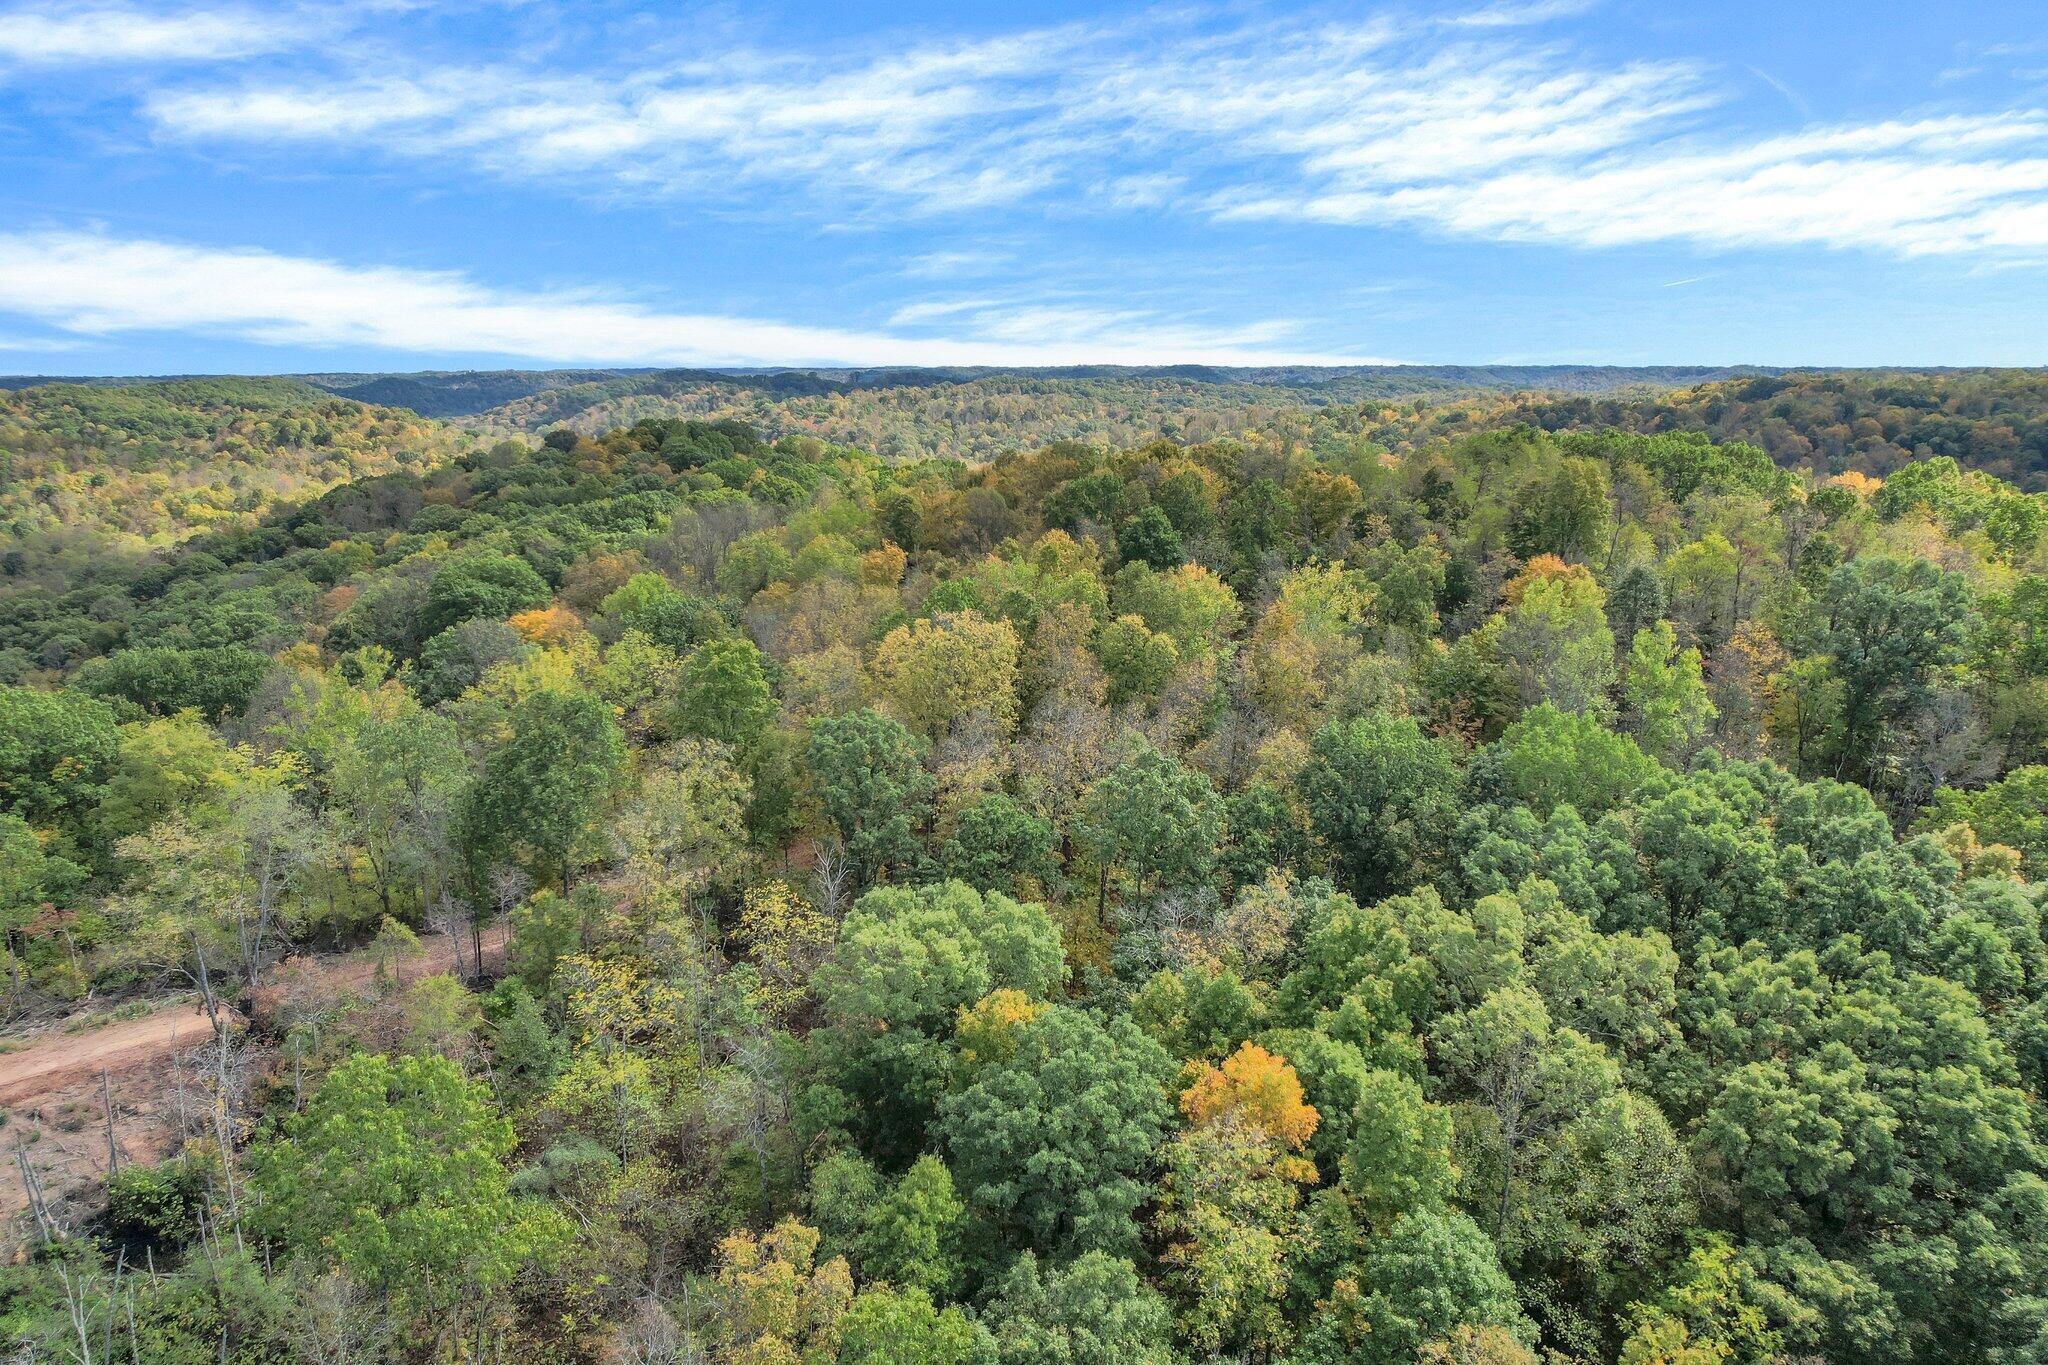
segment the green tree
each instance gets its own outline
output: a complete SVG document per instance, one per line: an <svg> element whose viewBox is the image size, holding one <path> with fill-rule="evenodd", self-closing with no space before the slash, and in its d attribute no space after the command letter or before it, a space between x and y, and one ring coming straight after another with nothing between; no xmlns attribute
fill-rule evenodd
<svg viewBox="0 0 2048 1365"><path fill-rule="evenodd" d="M332 1070L299 1113L251 1151L252 1180L260 1199L253 1216L260 1230L292 1253L339 1266L414 1316L447 1311L501 1286L546 1241L548 1221L510 1195L504 1162L515 1142L509 1123L494 1115L487 1092L464 1079L455 1064L439 1056L386 1057L359 1053Z"/></svg>
<svg viewBox="0 0 2048 1365"><path fill-rule="evenodd" d="M133 722L120 728L116 757L102 788L98 813L101 837L112 842L147 829L159 821L178 814L203 819L248 772L248 757L229 746L197 716L189 713L173 717Z"/></svg>
<svg viewBox="0 0 2048 1365"><path fill-rule="evenodd" d="M1585 569L1573 565L1562 572L1536 572L1534 566L1511 586L1519 591L1509 607L1482 627L1478 639L1506 671L1525 707L1547 703L1569 713L1604 713L1608 708L1607 693L1615 678L1614 638L1604 615L1604 593Z"/></svg>
<svg viewBox="0 0 2048 1365"><path fill-rule="evenodd" d="M203 649L132 648L93 662L79 672L74 685L91 695L128 701L155 715L167 715L190 708L209 720L240 714L273 664L267 656L239 644Z"/></svg>
<svg viewBox="0 0 2048 1365"><path fill-rule="evenodd" d="M839 1365L993 1365L993 1347L986 1330L956 1307L936 1308L923 1290L915 1288L870 1287L856 1296L840 1322L840 1342L836 1359Z"/></svg>
<svg viewBox="0 0 2048 1365"><path fill-rule="evenodd" d="M336 741L329 752L325 784L330 798L328 812L346 838L363 852L376 886L383 915L394 914L394 898L409 887L424 907L444 873L448 839L470 772L456 724L446 717L424 710L401 693L395 698L379 695L387 704L369 708Z"/></svg>
<svg viewBox="0 0 2048 1365"><path fill-rule="evenodd" d="M1248 577L1255 572L1268 554L1288 549L1297 514L1293 499L1275 480L1261 477L1244 486L1226 505L1223 518L1225 539L1236 560L1238 574Z"/></svg>
<svg viewBox="0 0 2048 1365"><path fill-rule="evenodd" d="M1287 1154L1287 1145L1243 1112L1230 1112L1196 1124L1166 1146L1155 1222L1165 1246L1161 1258L1165 1281L1178 1302L1180 1334L1197 1352L1210 1357L1225 1351L1264 1357L1284 1348L1294 1335L1281 1308L1289 1277L1289 1250L1299 1240L1298 1209L1300 1183L1315 1176L1311 1164Z"/></svg>
<svg viewBox="0 0 2048 1365"><path fill-rule="evenodd" d="M1035 1254L1023 1252L998 1282L983 1315L995 1340L1000 1365L1170 1365L1176 1359L1169 1340L1170 1314L1164 1300L1142 1279L1131 1262L1090 1250L1066 1265L1043 1268Z"/></svg>
<svg viewBox="0 0 2048 1365"><path fill-rule="evenodd" d="M1045 886L1055 873L1052 827L1005 793L991 793L962 810L953 833L943 847L940 861L945 873L981 890L1014 890L1022 877Z"/></svg>
<svg viewBox="0 0 2048 1365"><path fill-rule="evenodd" d="M426 593L419 620L419 635L426 639L469 619L503 620L519 612L547 606L551 595L546 581L522 558L487 550L450 561L436 571Z"/></svg>
<svg viewBox="0 0 2048 1365"><path fill-rule="evenodd" d="M1241 613L1235 593L1209 569L1195 564L1180 564L1162 573L1142 564L1127 564L1115 575L1114 588L1117 615L1137 615L1148 630L1170 636L1182 658L1222 649L1239 626Z"/></svg>
<svg viewBox="0 0 2048 1365"><path fill-rule="evenodd" d="M2013 769L1998 781L1972 792L1945 788L1937 792L1923 824L1937 829L1958 823L1968 824L1982 842L2006 845L2021 853L2029 878L2048 876L2048 766L2033 764Z"/></svg>
<svg viewBox="0 0 2048 1365"><path fill-rule="evenodd" d="M1384 1236L1374 1239L1358 1262L1342 1271L1319 1303L1294 1358L1304 1365L1403 1365L1416 1359L1419 1347L1462 1326L1500 1326L1522 1341L1533 1335L1516 1302L1514 1289L1485 1234L1461 1212L1419 1212L1399 1219Z"/></svg>
<svg viewBox="0 0 2048 1365"><path fill-rule="evenodd" d="M1703 744L1717 713L1707 693L1698 649L1678 650L1673 630L1667 622L1657 621L1636 632L1629 646L1622 677L1622 725L1652 757L1679 767Z"/></svg>
<svg viewBox="0 0 2048 1365"><path fill-rule="evenodd" d="M1179 663L1179 651L1172 637L1150 630L1138 616L1124 615L1102 626L1092 648L1109 682L1109 701L1113 706L1155 699Z"/></svg>
<svg viewBox="0 0 2048 1365"><path fill-rule="evenodd" d="M812 723L809 754L813 782L821 806L838 831L847 852L866 883L880 879L893 870L914 865L921 852L918 836L932 793L932 781L922 764L922 748L899 721L865 708L847 715L822 717Z"/></svg>
<svg viewBox="0 0 2048 1365"><path fill-rule="evenodd" d="M1532 1157L1554 1134L1592 1113L1596 1105L1614 1095L1621 1085L1618 1070L1602 1048L1571 1029L1555 1025L1543 1001L1525 985L1504 986L1470 1009L1440 1021L1434 1033L1434 1050L1445 1071L1467 1089L1488 1116L1488 1157L1496 1172L1483 1206L1497 1238L1510 1217L1516 1192L1526 1179Z"/></svg>
<svg viewBox="0 0 2048 1365"><path fill-rule="evenodd" d="M1198 884L1213 870L1223 810L1208 777L1142 741L1134 752L1089 788L1077 822L1077 834L1099 866L1098 911L1105 907L1108 878L1113 869L1129 870L1139 897L1159 888Z"/></svg>
<svg viewBox="0 0 2048 1365"><path fill-rule="evenodd" d="M856 1243L856 1264L865 1276L902 1287L919 1289L944 1299L957 1285L963 1269L959 1242L965 1211L946 1165L933 1156L920 1157L871 1207Z"/></svg>
<svg viewBox="0 0 2048 1365"><path fill-rule="evenodd" d="M1820 651L1832 657L1834 671L1843 683L1843 735L1837 772L1867 776L1894 729L1927 703L1935 670L1960 661L1974 624L1970 591L1964 580L1923 560L1905 561L1869 556L1843 563L1830 575L1821 604Z"/></svg>
<svg viewBox="0 0 2048 1365"><path fill-rule="evenodd" d="M81 825L114 758L119 736L113 710L103 701L67 692L52 692L0 686L0 810L15 813L35 825L62 819Z"/></svg>
<svg viewBox="0 0 2048 1365"><path fill-rule="evenodd" d="M1531 710L1507 728L1494 753L1508 794L1545 816L1567 803L1591 820L1627 803L1658 774L1658 764L1626 736L1609 731L1591 716L1567 713L1543 704Z"/></svg>
<svg viewBox="0 0 2048 1365"><path fill-rule="evenodd" d="M1300 789L1315 832L1360 899L1375 899L1423 880L1442 853L1456 817L1457 764L1449 745L1425 735L1411 717L1368 716L1324 727L1312 737L1310 759L1300 776Z"/></svg>
<svg viewBox="0 0 2048 1365"><path fill-rule="evenodd" d="M1782 1338L1770 1326L1757 1297L1753 1274L1726 1239L1709 1233L1695 1245L1676 1279L1651 1300L1632 1305L1626 1316L1629 1332L1619 1356L1623 1365L1766 1365L1781 1358Z"/></svg>
<svg viewBox="0 0 2048 1365"><path fill-rule="evenodd" d="M1055 1004L1018 1030L1015 1055L979 1068L970 1084L940 1101L934 1132L942 1142L970 1207L1009 1245L1063 1260L1093 1250L1123 1255L1133 1250L1138 1228L1133 1215L1150 1193L1146 1174L1171 1111L1165 1088L1173 1072L1170 1058L1126 1018L1102 1023L1077 1010Z"/></svg>
<svg viewBox="0 0 2048 1365"><path fill-rule="evenodd" d="M634 630L679 656L726 632L727 627L712 604L678 590L658 573L635 573L600 602L601 626L607 638Z"/></svg>
<svg viewBox="0 0 2048 1365"><path fill-rule="evenodd" d="M745 842L744 812L752 794L750 782L735 769L729 749L714 741L681 740L644 757L640 788L624 803L614 827L630 873L642 879L650 889L689 898L737 878Z"/></svg>
<svg viewBox="0 0 2048 1365"><path fill-rule="evenodd" d="M1317 1028L1350 1043L1372 1061L1398 1066L1404 1053L1412 1053L1411 1029L1429 1009L1432 972L1429 963L1414 954L1393 901L1362 908L1348 895L1332 892L1328 883L1321 883L1315 904L1306 916L1293 968L1281 982L1276 998L1280 1015L1297 1028ZM1348 1121L1351 1111L1347 1105L1332 1116Z"/></svg>
<svg viewBox="0 0 2048 1365"><path fill-rule="evenodd" d="M1356 1200L1368 1227L1384 1231L1405 1214L1446 1209L1455 1190L1457 1173L1452 1154L1452 1122L1448 1110L1425 1101L1420 1086L1409 1077L1377 1069L1364 1076L1349 1126L1350 1138L1341 1161L1342 1188Z"/></svg>
<svg viewBox="0 0 2048 1365"><path fill-rule="evenodd" d="M1155 569L1164 570L1180 564L1185 555L1181 534L1165 511L1156 506L1145 508L1119 526L1116 535L1119 557L1126 563L1143 563Z"/></svg>
<svg viewBox="0 0 2048 1365"><path fill-rule="evenodd" d="M823 1076L852 1110L851 1120L871 1150L893 1162L915 1149L937 1098L950 1079L954 1057L946 1042L961 1010L998 988L1018 991L1033 999L1044 999L1058 986L1065 969L1058 930L1041 905L1020 903L998 893L983 895L957 881L933 887L881 887L870 891L847 913L834 946L812 978L827 1026L813 1031L811 1045Z"/></svg>
<svg viewBox="0 0 2048 1365"><path fill-rule="evenodd" d="M1609 512L1609 478L1603 465L1591 459L1568 457L1558 462L1554 470L1520 489L1515 496L1510 542L1516 553L1525 559L1540 554L1553 554L1571 561L1585 561L1605 546Z"/></svg>
<svg viewBox="0 0 2048 1365"><path fill-rule="evenodd" d="M751 641L735 637L707 640L685 659L672 721L679 732L726 743L743 753L748 752L773 717L775 704L760 652Z"/></svg>
<svg viewBox="0 0 2048 1365"><path fill-rule="evenodd" d="M566 1059L566 1048L548 1024L540 1006L525 983L515 978L499 984L489 1009L493 1083L509 1100L524 1100L545 1090L559 1073Z"/></svg>
<svg viewBox="0 0 2048 1365"><path fill-rule="evenodd" d="M480 682L490 669L500 664L517 663L533 655L533 647L503 621L479 618L465 621L430 638L421 649L415 685L422 702L432 705L452 700Z"/></svg>
<svg viewBox="0 0 2048 1365"><path fill-rule="evenodd" d="M0 815L0 925L4 925L10 947L17 947L16 937L47 901L61 904L86 881L86 870L67 859L49 852L35 830L17 815Z"/></svg>
<svg viewBox="0 0 2048 1365"><path fill-rule="evenodd" d="M487 864L518 853L529 859L539 877L567 886L573 869L600 816L608 809L626 764L626 744L608 706L589 693L542 690L523 699L512 709L510 738L487 755L463 813L463 829L471 858Z"/></svg>

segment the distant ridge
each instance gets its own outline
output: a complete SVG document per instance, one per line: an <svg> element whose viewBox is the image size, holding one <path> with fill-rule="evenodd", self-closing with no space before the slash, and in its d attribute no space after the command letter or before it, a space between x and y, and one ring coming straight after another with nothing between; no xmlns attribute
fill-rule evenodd
<svg viewBox="0 0 2048 1365"><path fill-rule="evenodd" d="M1462 391L1505 392L1531 390L1568 395L1606 394L1634 388L1681 388L1722 379L1783 373L1783 368L1754 366L1431 365L1286 366L1268 367L1074 365L1055 367L824 367L668 368L640 367L311 373L286 375L339 397L445 419L475 416L543 394L563 396L540 406L569 415L591 405L576 400L652 396L714 384L752 391L777 399L895 388L923 388L993 379L1150 381L1292 390L1338 402ZM233 377L188 375L117 377L26 375L0 377L0 391L54 384L121 386L180 379Z"/></svg>
<svg viewBox="0 0 2048 1365"><path fill-rule="evenodd" d="M738 369L609 369L536 371L451 371L380 375L314 374L295 376L340 396L444 418L477 415L510 403L559 390L585 390L608 398L661 393L713 384L759 391L775 399L888 388L921 388L991 379L1165 381L1319 391L1358 388L1360 392L1331 392L1336 401L1353 401L1383 386L1390 393L1456 390L1507 391L1530 389L1565 394L1595 394L1639 387L1678 388L1729 378L1781 373L1778 369L1753 366L1419 366L1263 367L1077 365L1054 367L834 367ZM572 402L560 405L573 412L582 406Z"/></svg>

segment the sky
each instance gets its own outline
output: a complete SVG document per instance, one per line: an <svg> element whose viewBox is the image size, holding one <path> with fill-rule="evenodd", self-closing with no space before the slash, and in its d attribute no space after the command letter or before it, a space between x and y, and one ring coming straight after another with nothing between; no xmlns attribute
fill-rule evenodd
<svg viewBox="0 0 2048 1365"><path fill-rule="evenodd" d="M13 4L0 0L0 372L75 375L614 366L1486 363L2038 365L2048 361L2048 4L1883 0L1472 0L1465 4L1379 6L852 3L634 4L505 0Z"/></svg>

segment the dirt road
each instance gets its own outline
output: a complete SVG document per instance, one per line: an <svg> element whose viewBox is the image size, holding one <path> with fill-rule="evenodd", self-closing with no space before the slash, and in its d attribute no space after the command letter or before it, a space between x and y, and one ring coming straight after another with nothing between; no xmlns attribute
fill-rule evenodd
<svg viewBox="0 0 2048 1365"><path fill-rule="evenodd" d="M82 1017L0 1039L15 1049L0 1055L0 1138L9 1159L0 1168L0 1248L12 1243L12 1224L28 1203L20 1181L11 1174L12 1151L19 1142L53 1199L90 1200L107 1165L106 1098L111 1095L115 1144L124 1163L154 1162L169 1153L177 1137L174 1058L208 1042L214 1036L206 1014L194 995L182 995L157 1002L147 1013L94 1026ZM297 958L279 966L315 975L324 985L361 990L372 982L375 964L366 952ZM455 949L444 935L423 941L424 955L400 964L398 974L403 982L452 969ZM507 935L500 925L484 935L485 964L501 963Z"/></svg>
<svg viewBox="0 0 2048 1365"><path fill-rule="evenodd" d="M15 1052L0 1056L0 1106L15 1107L32 1105L40 1098L88 1080L97 1083L102 1070L119 1074L210 1038L212 1029L202 1006L183 1000L162 1004L145 1015L71 1033L60 1031L46 1033Z"/></svg>

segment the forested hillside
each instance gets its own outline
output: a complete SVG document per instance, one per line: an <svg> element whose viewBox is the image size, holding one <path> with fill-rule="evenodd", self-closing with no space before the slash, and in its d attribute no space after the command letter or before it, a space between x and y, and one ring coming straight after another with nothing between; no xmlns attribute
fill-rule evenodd
<svg viewBox="0 0 2048 1365"><path fill-rule="evenodd" d="M789 372L761 377L660 370L545 386L483 413L475 420L497 435L529 436L561 424L587 435L646 419L742 419L772 438L795 433L873 451L891 459L945 457L979 460L1064 439L1125 446L1160 438L1198 442L1250 431L1282 432L1307 441L1318 428L1373 439L1396 449L1466 431L1525 421L1552 431L1620 427L1638 432L1689 431L1760 446L1783 464L1809 466L1820 476L1852 470L1882 475L1912 460L1945 455L2037 491L2048 486L2048 377L2034 370L1740 372L1558 367L1388 367L1361 369L1119 371L1105 367L1093 372Z"/></svg>
<svg viewBox="0 0 2048 1365"><path fill-rule="evenodd" d="M352 478L433 464L468 443L461 434L407 412L336 399L297 381L278 379L194 379L126 384L51 384L0 393L0 535L12 550L42 558L71 552L75 559L154 546L206 529L250 525L278 505Z"/></svg>
<svg viewBox="0 0 2048 1365"><path fill-rule="evenodd" d="M425 417L460 419L551 389L589 384L619 378L631 371L599 370L509 371L464 371L399 374L336 373L296 376L337 396L369 404L409 408Z"/></svg>
<svg viewBox="0 0 2048 1365"><path fill-rule="evenodd" d="M0 714L0 898L14 1016L201 990L215 1022L163 1081L170 1155L67 1190L36 1174L39 1125L98 1118L25 1113L8 1122L35 1205L0 1281L0 1329L25 1346L101 1359L1052 1362L2029 1361L2048 1344L2048 955L2039 885L2048 872L2048 558L2041 500L1943 458L1828 478L1701 432L1499 429L1375 444L1351 415L1210 441L1044 446L984 463L902 460L728 421L663 420L402 464L160 552L7 598ZM222 451L302 409L261 385L222 399L223 426L171 432L109 389L71 452L127 441ZM377 969L362 980L283 963L290 951L368 943ZM319 449L396 419L339 403L325 444L293 426L283 450ZM425 937L449 943L446 973L407 969ZM482 971L485 929L510 931L503 973Z"/></svg>
<svg viewBox="0 0 2048 1365"><path fill-rule="evenodd" d="M1528 406L1525 418L1546 428L1622 426L1636 431L1703 431L1715 439L1757 443L1784 464L1806 464L1823 473L1852 469L1882 476L1912 460L1945 455L2037 491L2048 487L2048 373L2040 370L1981 370L1945 372L1807 372L1711 383L1676 393L1561 398Z"/></svg>
<svg viewBox="0 0 2048 1365"><path fill-rule="evenodd" d="M892 460L935 458L983 459L1064 439L1131 445L1156 437L1199 440L1269 427L1298 417L1307 407L1303 391L1248 383L1156 378L1058 379L1005 375L947 383L862 387L814 381L759 384L706 375L679 382L662 376L553 389L493 410L477 420L499 435L521 435L560 425L588 435L642 420L740 420L773 435L802 435L868 450ZM1465 391L1439 385L1418 387L1418 392L1440 398Z"/></svg>
<svg viewBox="0 0 2048 1365"><path fill-rule="evenodd" d="M1128 446L1158 437L1195 442L1290 422L1327 405L1426 401L1434 405L1496 393L1604 393L1646 385L1673 387L1737 373L1726 369L1535 366L1407 366L1241 369L1189 366L1142 369L1098 366L1025 371L945 370L790 371L746 376L694 371L654 371L546 387L483 414L482 423L503 435L526 435L560 423L587 435L646 419L743 419L772 437L798 433L899 458L941 457L983 459L1064 439Z"/></svg>

